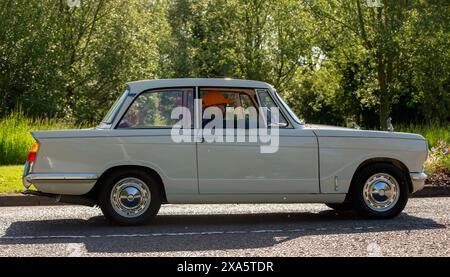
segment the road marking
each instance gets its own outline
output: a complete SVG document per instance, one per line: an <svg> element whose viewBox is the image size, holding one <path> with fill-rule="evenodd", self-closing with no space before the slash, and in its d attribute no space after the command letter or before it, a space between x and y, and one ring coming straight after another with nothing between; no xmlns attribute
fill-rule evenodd
<svg viewBox="0 0 450 277"><path fill-rule="evenodd" d="M306 230L304 229L292 229L288 230L288 232L303 232Z"/></svg>
<svg viewBox="0 0 450 277"><path fill-rule="evenodd" d="M211 232L201 232L201 235L209 235L222 234L225 232L223 231L213 231Z"/></svg>
<svg viewBox="0 0 450 277"><path fill-rule="evenodd" d="M245 234L248 232L246 231L228 231L225 233L230 234Z"/></svg>
<svg viewBox="0 0 450 277"><path fill-rule="evenodd" d="M338 231L365 230L369 231L380 228L375 226L366 226L368 227L358 226L359 227L348 228L350 227L327 228L322 227L320 228L312 227L308 228L286 229L274 229L252 230L243 230L221 231L209 231L187 232L174 232L152 233L122 234L103 234L81 235L53 235L23 236L6 236L0 237L0 240L28 240L51 239L84 239L107 238L114 238L147 237L176 236L174 237L189 236L201 236L216 235L231 234L229 235L238 234L254 234L277 233L303 233L319 231L333 231L340 232ZM427 226L432 228L437 226L423 224L419 226ZM446 227L449 224L445 224Z"/></svg>
<svg viewBox="0 0 450 277"><path fill-rule="evenodd" d="M283 230L279 229L275 229L277 230L257 230L249 231L252 233L272 233L283 232Z"/></svg>

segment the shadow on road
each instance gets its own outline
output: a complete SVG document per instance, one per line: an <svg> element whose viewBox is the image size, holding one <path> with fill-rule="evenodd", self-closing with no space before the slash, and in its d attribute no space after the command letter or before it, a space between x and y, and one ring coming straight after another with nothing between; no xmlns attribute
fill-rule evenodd
<svg viewBox="0 0 450 277"><path fill-rule="evenodd" d="M404 213L396 218L389 220L365 220L357 219L353 212L337 213L331 210L327 210L317 213L284 213L240 214L194 215L159 215L153 224L135 227L120 227L109 225L101 215L87 220L77 219L66 219L35 221L20 221L12 223L7 230L4 237L0 237L0 245L29 244L51 244L84 243L86 250L91 253L128 253L213 250L241 249L271 247L279 243L301 237L319 235L337 235L341 234L441 229L447 227L430 219L415 217Z"/></svg>

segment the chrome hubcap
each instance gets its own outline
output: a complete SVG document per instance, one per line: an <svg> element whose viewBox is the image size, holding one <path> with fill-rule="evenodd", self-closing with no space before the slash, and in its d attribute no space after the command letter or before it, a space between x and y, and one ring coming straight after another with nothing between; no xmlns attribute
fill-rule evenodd
<svg viewBox="0 0 450 277"><path fill-rule="evenodd" d="M142 215L148 208L150 204L151 200L151 195L150 191L148 187L144 182L137 178L129 177L121 180L115 184L111 192L111 201L113 209L120 215L125 217L130 218L136 217Z"/></svg>
<svg viewBox="0 0 450 277"><path fill-rule="evenodd" d="M366 182L363 190L364 196L364 200L368 207L373 210L379 212L383 212L388 210L392 208L397 202L399 198L400 192L398 183L395 178L390 175L386 173L379 173L370 177Z"/></svg>

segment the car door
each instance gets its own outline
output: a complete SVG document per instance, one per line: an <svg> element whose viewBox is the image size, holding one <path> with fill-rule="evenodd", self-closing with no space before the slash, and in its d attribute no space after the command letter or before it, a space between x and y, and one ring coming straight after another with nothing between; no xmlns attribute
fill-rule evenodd
<svg viewBox="0 0 450 277"><path fill-rule="evenodd" d="M244 134L235 133L233 142L216 142L218 141L208 142L204 139L197 143L199 190L200 194L266 194L289 193L319 193L318 158L318 149L316 137L312 131L304 129L295 129L281 113L280 121L286 122L287 126L279 129L279 146L277 151L273 153L261 153L261 146L265 143L257 142L250 142L253 134L246 130ZM275 105L274 100L268 90L252 90L253 94L241 89L226 90L215 88L223 93L244 93L248 94L256 106L259 102L266 106ZM199 95L203 95L208 91L202 88ZM240 135L241 142L237 142Z"/></svg>
<svg viewBox="0 0 450 277"><path fill-rule="evenodd" d="M137 164L151 168L158 172L163 180L167 195L180 194L198 194L196 151L196 145L192 133L185 141L179 141L173 137L174 126L179 123L180 117L173 117L173 111L177 108L185 108L186 113L193 114L194 88L175 88L157 89L146 91L138 95L131 104L119 122L114 134L121 154L117 159L124 163ZM192 128L193 120L187 120L191 124L186 128Z"/></svg>

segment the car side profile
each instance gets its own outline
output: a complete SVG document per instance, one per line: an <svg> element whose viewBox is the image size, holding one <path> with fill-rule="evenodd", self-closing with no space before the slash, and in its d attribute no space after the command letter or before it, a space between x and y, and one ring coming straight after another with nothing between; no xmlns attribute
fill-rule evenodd
<svg viewBox="0 0 450 277"><path fill-rule="evenodd" d="M126 91L122 94L99 125L93 129L45 131L31 132L36 141L27 159L23 174L24 194L48 196L64 202L100 207L105 217L119 225L132 225L146 223L156 216L162 204L215 203L324 203L335 210L354 210L365 218L390 218L399 214L407 203L409 195L423 188L426 177L423 171L423 164L427 157L427 141L420 135L404 133L360 130L337 127L304 124L292 111L270 84L257 81L225 79L169 79L165 80L148 80L128 83ZM208 108L224 113L227 108L256 110L269 132L277 132L274 141L253 140L252 123L245 114L240 120L230 120L236 125L223 125L223 132L231 136L230 140L209 140L205 130L216 118L208 114ZM174 132L179 130L180 121L187 132L181 141L174 139ZM276 141L276 149L265 153L260 149ZM279 115L260 112L261 108L278 109ZM182 116L174 116L174 111L180 111Z"/></svg>

